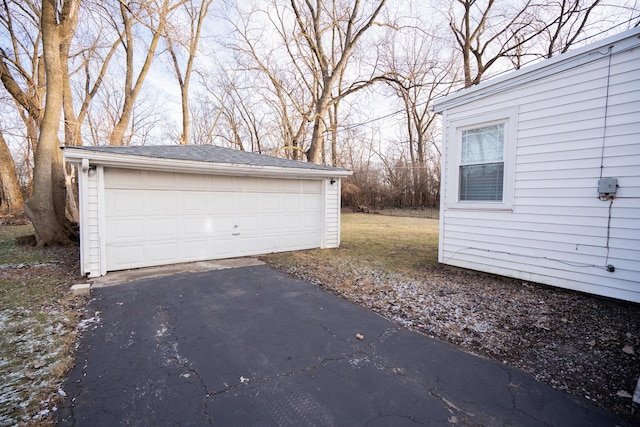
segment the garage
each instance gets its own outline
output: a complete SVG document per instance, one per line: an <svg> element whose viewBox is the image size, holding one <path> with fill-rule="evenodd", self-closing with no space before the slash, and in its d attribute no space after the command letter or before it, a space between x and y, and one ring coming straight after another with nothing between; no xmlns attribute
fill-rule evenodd
<svg viewBox="0 0 640 427"><path fill-rule="evenodd" d="M95 278L111 271L306 249L339 247L340 179L352 173L342 169L211 146L147 146L143 147L68 147L64 149L65 160L77 164L80 211L81 273Z"/></svg>

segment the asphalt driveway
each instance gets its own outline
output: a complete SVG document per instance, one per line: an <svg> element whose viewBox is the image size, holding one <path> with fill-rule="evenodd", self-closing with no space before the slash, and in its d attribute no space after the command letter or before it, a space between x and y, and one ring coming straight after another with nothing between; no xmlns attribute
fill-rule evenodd
<svg viewBox="0 0 640 427"><path fill-rule="evenodd" d="M64 387L67 397L58 414L60 426L200 426L317 425L354 426L432 425L603 426L626 425L615 416L535 381L525 372L460 351L452 346L408 330L369 311L304 282L290 278L264 265L169 276L96 289L88 309L101 320L88 328L77 353L77 362Z"/></svg>

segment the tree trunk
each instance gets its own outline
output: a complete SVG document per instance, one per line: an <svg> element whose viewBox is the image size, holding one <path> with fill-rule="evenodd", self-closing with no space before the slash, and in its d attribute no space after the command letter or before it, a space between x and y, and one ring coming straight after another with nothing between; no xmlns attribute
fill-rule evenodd
<svg viewBox="0 0 640 427"><path fill-rule="evenodd" d="M131 27L131 22L133 18L129 16L129 12L125 3L121 1L119 6L124 26L123 43L125 45L126 59L125 87L124 92L124 99L120 117L114 127L110 136L109 144L113 146L118 146L123 145L125 132L129 126L135 103L147 74L148 74L160 37L164 32L168 11L168 1L165 0L160 8L158 18L157 27L151 28L153 35L149 43L144 62L141 67L135 83L133 83L133 71L136 64L134 60L134 34Z"/></svg>
<svg viewBox="0 0 640 427"><path fill-rule="evenodd" d="M324 133L326 128L325 123L325 119L329 110L329 99L330 93L325 89L319 100L316 107L313 131L310 145L308 149L305 153L307 157L307 162L318 164L323 164ZM332 85L332 81L325 83L325 88Z"/></svg>
<svg viewBox="0 0 640 427"><path fill-rule="evenodd" d="M40 127L40 132L37 149L34 158L33 194L25 205L25 212L30 219L34 227L38 246L47 246L70 243L69 233L72 227L65 215L66 195L62 155L57 135L59 129L63 98L63 67L61 63L60 52L61 37L56 10L57 2L53 0L43 0L41 21L43 48L46 77L47 93L43 118ZM77 0L72 0L71 13L77 13Z"/></svg>
<svg viewBox="0 0 640 427"><path fill-rule="evenodd" d="M0 215L16 215L22 213L24 208L24 201L17 175L14 162L2 133L0 133Z"/></svg>
<svg viewBox="0 0 640 427"><path fill-rule="evenodd" d="M182 134L180 138L180 145L188 145L190 141L191 126L190 119L189 104L188 95L189 89L189 85L187 81L181 86L181 94L182 116Z"/></svg>
<svg viewBox="0 0 640 427"><path fill-rule="evenodd" d="M309 148L305 153L307 157L307 162L318 164L322 164L322 151L324 143L324 129L325 129L323 117L316 117L313 130L311 142Z"/></svg>

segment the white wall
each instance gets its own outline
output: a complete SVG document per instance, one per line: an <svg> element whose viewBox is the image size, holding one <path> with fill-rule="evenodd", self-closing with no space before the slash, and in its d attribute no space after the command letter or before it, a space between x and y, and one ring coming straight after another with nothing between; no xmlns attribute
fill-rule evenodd
<svg viewBox="0 0 640 427"><path fill-rule="evenodd" d="M336 178L334 179L325 179L325 220L324 241L323 248L337 248L340 244L340 220L341 198L341 178ZM334 181L333 185L330 181Z"/></svg>
<svg viewBox="0 0 640 427"><path fill-rule="evenodd" d="M485 94L478 88L463 102L444 107L445 147L443 154L443 177L439 260L443 263L606 296L640 302L640 43L635 36L615 44L609 59L608 47L562 62L555 62L551 72L541 68L539 73L515 84L506 78L500 86L489 86ZM514 154L513 189L512 204L508 210L466 209L455 206L457 191L452 182L457 170L455 158L455 122L504 109L513 111L516 118L515 140L509 141ZM612 204L598 199L597 185L603 163L602 176L618 178L618 193ZM615 267L614 273L606 270L607 263Z"/></svg>

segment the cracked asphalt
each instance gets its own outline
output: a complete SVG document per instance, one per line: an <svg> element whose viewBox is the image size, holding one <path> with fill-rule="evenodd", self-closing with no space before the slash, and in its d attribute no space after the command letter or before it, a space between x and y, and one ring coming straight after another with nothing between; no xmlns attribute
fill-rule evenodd
<svg viewBox="0 0 640 427"><path fill-rule="evenodd" d="M481 426L624 426L625 422L591 404L541 384L522 371L459 350L453 346L406 329L363 308L302 281L295 280L263 265L212 271L180 274L95 289L88 313L101 319L86 330L78 350L76 364L64 386L66 397L57 414L58 426L271 426L358 426L446 425Z"/></svg>

